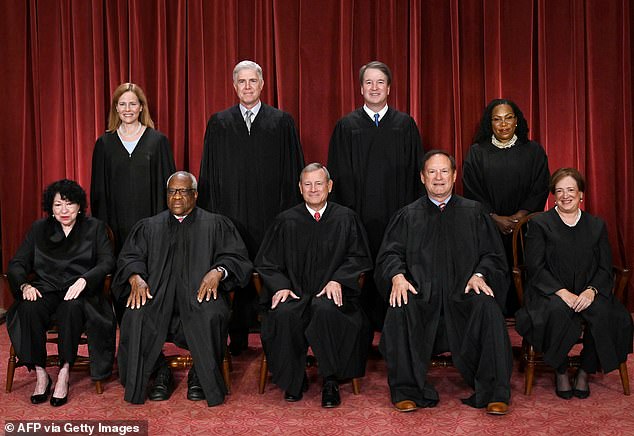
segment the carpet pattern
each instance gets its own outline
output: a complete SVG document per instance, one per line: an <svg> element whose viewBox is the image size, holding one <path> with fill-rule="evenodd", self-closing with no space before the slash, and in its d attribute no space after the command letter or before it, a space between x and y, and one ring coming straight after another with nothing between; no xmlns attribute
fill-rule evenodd
<svg viewBox="0 0 634 436"><path fill-rule="evenodd" d="M518 372L516 361L512 382L511 412L505 416L489 416L483 411L463 405L459 399L469 397L471 391L454 368L433 369L429 377L441 396L437 407L404 414L393 409L389 399L385 365L378 354L370 357L365 377L361 380L361 395L353 396L351 383L341 385L342 406L334 409L321 409L321 382L314 367L308 370L310 386L302 401L295 403L284 402L282 391L269 381L265 393L259 396L257 389L261 352L259 336L251 334L248 352L233 358L232 391L223 405L209 408L204 401L192 402L186 399L186 370L174 371L177 387L170 400L165 402L147 402L143 405L132 405L123 401L123 387L114 378L107 382L102 395L97 394L86 372L78 371L71 372L71 385L68 404L60 408L53 408L47 403L35 406L29 403L36 376L23 368L17 369L12 394L0 389L0 415L3 420L82 420L149 420L149 435L185 434L190 435L266 435L273 434L296 435L426 435L464 435L468 434L499 435L634 435L634 396L623 396L618 370L606 375L598 374L591 378L591 396L585 400L574 399L565 401L555 397L553 372L547 369L537 370L532 396L523 395L523 375ZM4 324L0 329L0 373L4 388L9 347L8 336ZM630 376L634 376L634 359L630 356L628 364ZM519 345L520 339L513 333L512 345ZM56 369L48 368L55 380ZM165 348L169 355L171 344Z"/></svg>

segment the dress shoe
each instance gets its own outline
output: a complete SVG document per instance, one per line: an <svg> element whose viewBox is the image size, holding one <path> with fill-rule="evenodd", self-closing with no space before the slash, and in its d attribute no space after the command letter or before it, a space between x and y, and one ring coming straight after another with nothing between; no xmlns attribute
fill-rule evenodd
<svg viewBox="0 0 634 436"><path fill-rule="evenodd" d="M339 406L341 402L339 391L339 386L337 381L333 380L329 380L324 382L322 393L322 401L321 405L325 408L333 408Z"/></svg>
<svg viewBox="0 0 634 436"><path fill-rule="evenodd" d="M589 397L590 393L590 389L588 384L587 386L587 390L581 390L577 389L577 378L575 377L573 390L571 392L571 396L573 395L577 398L581 399L585 399Z"/></svg>
<svg viewBox="0 0 634 436"><path fill-rule="evenodd" d="M284 399L289 402L295 402L300 401L303 397L303 392L307 392L309 387L307 374L305 372L300 393L297 395L292 394L287 391L285 392Z"/></svg>
<svg viewBox="0 0 634 436"><path fill-rule="evenodd" d="M486 410L488 414L497 415L506 415L508 412L508 404L504 402L492 402L487 405L487 406Z"/></svg>
<svg viewBox="0 0 634 436"><path fill-rule="evenodd" d="M199 401L205 399L205 395L202 387L198 378L194 367L192 366L188 374L188 382L187 399L193 401Z"/></svg>
<svg viewBox="0 0 634 436"><path fill-rule="evenodd" d="M52 382L51 378L52 377L48 376L48 383L44 393L42 394L31 395L31 403L34 404L40 404L46 402L51 392Z"/></svg>
<svg viewBox="0 0 634 436"><path fill-rule="evenodd" d="M69 387L69 385L67 382L67 392L65 396L61 398L55 397L53 394L50 399L50 405L54 407L58 407L62 406L67 403Z"/></svg>
<svg viewBox="0 0 634 436"><path fill-rule="evenodd" d="M411 412L416 410L417 406L415 402L411 400L404 400L394 403L394 406L398 411L403 412Z"/></svg>
<svg viewBox="0 0 634 436"><path fill-rule="evenodd" d="M167 400L170 398L173 388L173 379L171 371L168 367L163 367L159 369L156 376L152 387L148 395L149 400L154 401L162 401Z"/></svg>
<svg viewBox="0 0 634 436"><path fill-rule="evenodd" d="M573 391L572 389L566 390L559 390L558 388L557 377L558 375L556 373L555 378L555 387L556 387L555 391L557 396L563 399L567 400L571 399L573 395Z"/></svg>

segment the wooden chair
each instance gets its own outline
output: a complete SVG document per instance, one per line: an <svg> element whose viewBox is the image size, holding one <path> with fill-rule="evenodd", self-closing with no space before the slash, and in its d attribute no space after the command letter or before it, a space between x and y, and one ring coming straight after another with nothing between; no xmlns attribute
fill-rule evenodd
<svg viewBox="0 0 634 436"><path fill-rule="evenodd" d="M259 383L258 394L263 394L266 387L268 376L268 365L266 355L263 351L260 368ZM263 285L261 276L256 271L252 275L252 281L259 296L262 291ZM352 381L353 392L356 396L360 394L360 378L353 378ZM318 366L318 362L313 358L307 358L307 367L314 366ZM365 275L363 272L359 278L359 284L362 289L365 281Z"/></svg>
<svg viewBox="0 0 634 436"><path fill-rule="evenodd" d="M523 286L526 279L526 268L524 256L525 248L525 236L524 234L527 223L538 213L533 213L521 219L516 225L513 231L512 245L514 266L512 272L514 281L518 295L518 299L521 306L523 303L524 290ZM537 365L544 365L543 357L541 353L537 353L532 345L525 339L523 339L520 357L520 371L524 371L525 375L525 395L531 395L534 376L534 370ZM631 270L624 268L613 266L613 270L615 277L615 283L613 291L616 298L622 302L626 301L626 292L627 284L631 275ZM623 389L624 395L630 395L629 377L626 362L622 362L619 367L619 371ZM581 361L579 355L573 355L569 357L569 367L579 367ZM585 322L581 335L577 343L581 343L583 338L583 331L585 331Z"/></svg>

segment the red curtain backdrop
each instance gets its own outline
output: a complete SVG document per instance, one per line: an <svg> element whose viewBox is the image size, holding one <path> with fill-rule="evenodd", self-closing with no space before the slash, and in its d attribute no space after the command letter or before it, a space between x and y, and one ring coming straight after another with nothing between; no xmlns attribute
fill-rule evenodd
<svg viewBox="0 0 634 436"><path fill-rule="evenodd" d="M426 148L442 148L456 155L459 165L467 152L484 106L491 98L506 97L515 100L528 118L531 137L544 144L552 170L562 166L577 166L588 178L585 209L606 219L616 264L634 266L634 165L632 59L634 8L630 0L319 0L48 0L0 0L0 82L2 89L0 148L1 176L0 196L3 268L21 242L32 221L41 216L40 193L47 184L63 177L75 179L88 189L94 140L104 132L111 93L120 82L132 81L145 88L155 125L171 139L177 167L198 174L206 120L214 113L236 103L231 78L232 67L242 59L254 59L264 68L264 101L291 113L296 121L307 161L326 161L328 141L336 120L362 103L357 76L360 65L377 58L391 66L394 75L389 104L412 115L418 123Z"/></svg>

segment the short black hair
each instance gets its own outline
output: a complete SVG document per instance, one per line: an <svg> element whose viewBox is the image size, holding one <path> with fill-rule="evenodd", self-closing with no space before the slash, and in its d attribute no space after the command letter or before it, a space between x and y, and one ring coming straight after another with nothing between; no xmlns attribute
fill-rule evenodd
<svg viewBox="0 0 634 436"><path fill-rule="evenodd" d="M372 61L360 67L359 76L359 81L361 86L363 86L364 75L367 69L376 69L382 72L386 76L387 80L387 86L391 85L392 79L392 73L389 67L385 63L378 61Z"/></svg>
<svg viewBox="0 0 634 436"><path fill-rule="evenodd" d="M585 192L585 180L583 176L577 169L573 168L560 168L553 173L550 180L549 187L551 194L555 194L555 188L557 183L562 179L568 176L572 177L575 181L577 185L579 192Z"/></svg>
<svg viewBox="0 0 634 436"><path fill-rule="evenodd" d="M426 152L422 159L420 166L420 173L424 170L426 162L432 157L439 154L447 157L450 161L452 170L455 171L457 167L455 158L447 152L443 150L437 149L433 149L427 152Z"/></svg>
<svg viewBox="0 0 634 436"><path fill-rule="evenodd" d="M480 122L479 128L474 138L474 143L484 143L490 140L493 134L492 125L492 112L494 108L500 105L509 105L512 109L517 119L517 125L515 132L521 144L528 142L528 133L529 131L528 124L521 110L513 101L506 99L494 99L486 107Z"/></svg>
<svg viewBox="0 0 634 436"><path fill-rule="evenodd" d="M46 187L43 193L42 200L42 208L50 216L54 215L52 210L54 199L57 193L59 193L62 199L78 205L80 206L79 211L81 215L85 214L85 210L87 205L86 194L83 188L75 181L66 179L62 179L52 183Z"/></svg>

